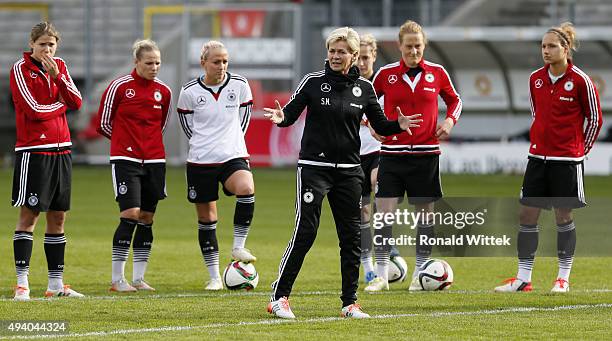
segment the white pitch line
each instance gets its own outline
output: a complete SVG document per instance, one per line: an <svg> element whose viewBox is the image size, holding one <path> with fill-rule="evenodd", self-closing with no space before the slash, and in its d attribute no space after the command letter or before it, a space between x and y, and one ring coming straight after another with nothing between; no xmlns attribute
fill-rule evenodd
<svg viewBox="0 0 612 341"><path fill-rule="evenodd" d="M200 330L231 327L267 325L290 324L319 323L342 321L346 319L339 317L328 317L324 318L317 318L289 320L285 319L269 319L249 322L225 323L216 323L198 326L171 326L151 328L135 329L126 329L122 330L79 333L75 333L59 335L40 335L20 336L0 337L0 339L37 339L90 337L95 336L102 337L116 335L139 334L161 332ZM523 312L539 312L562 311L586 309L612 308L612 303L602 303L600 304L592 304L572 305L548 307L514 307L510 308L470 311L453 311L426 313L393 314L375 315L371 317L374 319L392 319L408 317L428 317L435 318L455 316L490 315Z"/></svg>
<svg viewBox="0 0 612 341"><path fill-rule="evenodd" d="M144 295L132 294L120 294L100 296L86 296L78 300L139 300L162 299L185 298L212 297L231 297L270 296L270 292L243 292L238 291L234 292L214 293L185 293L163 294ZM495 293L491 290L486 290L454 290L430 292L410 292L410 295L420 295L435 294L439 295L456 294L490 294ZM292 293L292 296L312 296L341 295L340 291L303 291ZM385 291L370 293L359 293L367 298L370 295L383 295L406 294L407 290L394 290L390 291ZM612 289L603 288L601 289L594 289L572 290L571 293L611 293ZM57 298L36 297L29 301L49 301ZM1 298L0 302L14 302L13 298ZM549 294L546 291L541 294ZM58 298L62 300L67 298Z"/></svg>
<svg viewBox="0 0 612 341"><path fill-rule="evenodd" d="M238 297L261 296L270 296L270 292L245 292L235 291L237 292L213 293L185 293L163 294L144 295L132 294L120 294L100 296L86 296L78 300L138 300L161 299L184 298L213 297ZM453 294L490 294L495 293L491 290L486 290L455 290L428 292L410 292L411 295L432 294L442 295ZM340 291L300 291L292 293L292 296L312 296L341 295ZM362 297L372 295L383 295L406 294L407 290L391 290L372 293L361 293ZM601 289L592 289L572 290L571 293L611 293L612 289L603 288ZM29 301L48 301L57 298L51 298L40 297L34 298ZM14 302L13 298L1 298L0 302ZM549 294L545 290L542 294Z"/></svg>

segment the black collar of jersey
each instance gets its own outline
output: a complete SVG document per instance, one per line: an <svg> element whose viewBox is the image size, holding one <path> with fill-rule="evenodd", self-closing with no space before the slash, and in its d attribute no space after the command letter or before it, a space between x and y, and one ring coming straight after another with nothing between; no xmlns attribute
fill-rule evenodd
<svg viewBox="0 0 612 341"><path fill-rule="evenodd" d="M211 93L215 98L216 99L229 82L231 75L228 71L226 74L225 80L219 89L217 93L216 93L210 88L204 84L203 79L204 75L201 75L197 80L199 85L203 88Z"/></svg>
<svg viewBox="0 0 612 341"><path fill-rule="evenodd" d="M29 56L31 63L38 67L41 72L46 73L46 71L43 66L42 62L40 62L33 58L32 55Z"/></svg>
<svg viewBox="0 0 612 341"><path fill-rule="evenodd" d="M350 67L348 72L346 75L340 72L335 71L331 69L330 65L328 60L326 60L325 65L325 73L327 77L333 85L339 86L343 86L347 87L355 83L359 79L360 75L358 67L354 65Z"/></svg>

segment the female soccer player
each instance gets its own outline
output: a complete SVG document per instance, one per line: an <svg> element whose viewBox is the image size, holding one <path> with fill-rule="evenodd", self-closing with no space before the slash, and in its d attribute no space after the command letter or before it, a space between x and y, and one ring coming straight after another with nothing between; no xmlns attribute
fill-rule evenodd
<svg viewBox="0 0 612 341"><path fill-rule="evenodd" d="M306 75L302 80L286 105L282 108L277 101L275 109L265 108L266 116L281 128L294 124L305 107L307 112L297 170L296 225L293 235L280 262L278 279L272 285L273 291L268 308L269 312L281 318L295 318L287 299L306 255L315 239L320 217L323 198L327 195L334 218L340 245L342 284L342 316L349 318L369 318L356 303L361 248L360 243L360 206L361 186L364 179L359 160L359 127L364 113L375 131L382 135L390 135L418 126L418 114L406 117L400 114L397 121L387 121L378 103L371 82L360 76L356 64L359 52L360 43L358 34L352 29L345 27L334 30L326 40L327 58L324 70Z"/></svg>
<svg viewBox="0 0 612 341"><path fill-rule="evenodd" d="M99 121L98 132L110 139L110 159L114 192L120 211L120 221L113 238L112 261L112 281L110 290L117 292L132 292L138 290L155 290L144 279L153 241L152 224L158 201L166 198L165 181L165 151L163 141L163 133L166 126L171 104L171 89L157 78L161 63L160 51L156 43L150 40L139 40L133 45L134 71L112 81L101 98L98 115ZM133 280L131 285L125 280L124 271L131 244L133 249Z"/></svg>
<svg viewBox="0 0 612 341"><path fill-rule="evenodd" d="M221 183L225 195L236 195L236 203L234 215L234 238L232 252L232 259L244 262L253 262L257 260L245 246L254 213L255 199L253 178L248 161L249 156L244 139L249 123L253 102L251 90L246 79L240 75L227 72L229 60L228 51L220 41L210 41L202 46L200 61L205 74L188 82L182 87L178 102L178 116L182 127L189 140L189 152L187 162L187 188L188 200L195 204L198 220L199 245L210 276L206 290L222 290L223 285L219 271L219 250L216 236L217 216L218 184Z"/></svg>
<svg viewBox="0 0 612 341"><path fill-rule="evenodd" d="M572 215L572 209L586 206L583 177L583 160L592 148L602 126L602 114L597 90L589 76L572 63L571 57L577 46L576 33L573 25L567 22L558 27L550 28L542 37L541 50L544 66L531 73L529 84L531 108L533 119L530 131L530 146L527 166L521 192L521 209L519 219L520 224L517 242L518 256L518 272L516 278L508 279L505 285L494 288L498 292L532 291L531 278L538 241L538 220L541 210L554 208L557 226L558 274L551 291L555 293L565 293L569 291L569 277L572 265L576 241L575 225Z"/></svg>
<svg viewBox="0 0 612 341"><path fill-rule="evenodd" d="M32 254L33 232L40 213L45 212L47 221L44 244L48 267L48 286L45 296L84 297L63 283L64 259L66 240L64 233L64 225L66 214L70 207L71 183L71 139L65 113L67 109L79 110L82 101L80 92L73 83L64 60L54 56L60 40L60 34L50 22L41 22L32 28L29 42L30 52L25 52L22 58L16 62L10 72L10 86L16 114L16 131L15 162L12 197L12 205L21 209L13 239L15 263L17 276L14 300L30 300L30 292L28 280L30 259Z"/></svg>
<svg viewBox="0 0 612 341"><path fill-rule="evenodd" d="M443 197L439 174L440 139L447 138L461 113L462 102L443 66L424 60L423 56L427 41L422 27L416 22L408 20L400 27L398 44L401 55L401 61L383 66L374 77L374 87L378 96L384 97L384 111L391 120L397 116L394 108L399 107L404 112L412 114L422 114L423 122L422 127L413 134L402 133L386 138L382 145L378 177L378 189L376 193L376 204L379 211L385 213L393 212L397 209L398 199L407 194L410 204L414 204L417 212L432 212L435 201ZM377 267L377 277L364 289L368 291L388 290L388 280L387 276L390 245L375 245L375 252ZM416 263L410 290L422 290L415 280L417 272L420 266L427 261L431 253L431 246L416 245ZM433 236L433 222L422 220L417 225L417 240L423 235ZM438 125L438 96L441 96L447 107L446 119ZM374 232L386 238L391 236L391 225L386 225L379 229Z"/></svg>

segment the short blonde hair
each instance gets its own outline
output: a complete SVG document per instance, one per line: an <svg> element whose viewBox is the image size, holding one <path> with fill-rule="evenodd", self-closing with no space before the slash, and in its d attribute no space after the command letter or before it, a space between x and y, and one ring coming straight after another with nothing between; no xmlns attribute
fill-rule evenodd
<svg viewBox="0 0 612 341"><path fill-rule="evenodd" d="M368 33L367 33L360 36L360 46L363 47L370 47L372 51L373 54L375 55L377 51L377 41L373 35Z"/></svg>
<svg viewBox="0 0 612 341"><path fill-rule="evenodd" d="M223 43L219 42L220 41L211 40L204 44L201 49L200 59L201 61L205 61L207 60L211 50L219 48L226 49L226 48Z"/></svg>
<svg viewBox="0 0 612 341"><path fill-rule="evenodd" d="M427 39L422 27L416 22L411 20L407 20L405 23L400 26L399 34L398 35L399 41L401 44L403 37L404 34L416 33L420 33L422 35L423 41L426 46L427 42Z"/></svg>
<svg viewBox="0 0 612 341"><path fill-rule="evenodd" d="M148 39L144 39L142 40L137 40L133 45L133 56L136 60L140 60L141 56L142 57L143 52L156 51L160 52L159 48L156 43L152 40Z"/></svg>
<svg viewBox="0 0 612 341"><path fill-rule="evenodd" d="M568 53L571 57L573 51L577 51L578 47L578 42L574 25L570 22L564 22L559 26L550 28L546 33L553 33L557 35L562 46L568 49Z"/></svg>
<svg viewBox="0 0 612 341"><path fill-rule="evenodd" d="M37 41L41 36L45 35L56 38L56 42L60 42L60 35L52 23L48 22L41 22L32 27L30 35L30 41L33 43Z"/></svg>
<svg viewBox="0 0 612 341"><path fill-rule="evenodd" d="M357 32L351 28L347 27L343 27L334 30L330 34L326 40L326 48L329 49L330 44L334 43L338 41L346 41L349 47L351 54L359 53L360 42L360 38Z"/></svg>

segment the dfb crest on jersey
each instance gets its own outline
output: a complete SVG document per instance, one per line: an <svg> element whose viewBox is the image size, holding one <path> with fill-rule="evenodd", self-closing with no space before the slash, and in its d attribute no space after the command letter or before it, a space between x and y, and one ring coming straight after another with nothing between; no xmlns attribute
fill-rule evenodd
<svg viewBox="0 0 612 341"><path fill-rule="evenodd" d="M535 87L537 88L541 88L543 84L543 83L542 79L538 78L534 83Z"/></svg>
<svg viewBox="0 0 612 341"><path fill-rule="evenodd" d="M574 86L574 85L573 81L569 80L564 84L564 88L566 91L570 91L573 90Z"/></svg>
<svg viewBox="0 0 612 341"><path fill-rule="evenodd" d="M35 195L31 195L28 199L28 204L31 206L36 206L39 202L39 200L37 196Z"/></svg>
<svg viewBox="0 0 612 341"><path fill-rule="evenodd" d="M311 190L306 190L306 191L303 195L303 199L305 203L312 203L314 199L314 195Z"/></svg>
<svg viewBox="0 0 612 341"><path fill-rule="evenodd" d="M331 91L331 85L327 83L322 83L320 89L322 92L327 93Z"/></svg>
<svg viewBox="0 0 612 341"><path fill-rule="evenodd" d="M122 195L126 194L128 192L128 188L126 184L125 183L121 183L119 187L118 188L118 193Z"/></svg>
<svg viewBox="0 0 612 341"><path fill-rule="evenodd" d="M393 83L397 82L397 75L393 74L392 74L388 76L388 80L389 84L395 84Z"/></svg>
<svg viewBox="0 0 612 341"><path fill-rule="evenodd" d="M198 106L202 106L206 104L207 102L207 101L206 97L202 95L203 96L198 96L196 101Z"/></svg>
<svg viewBox="0 0 612 341"><path fill-rule="evenodd" d="M362 91L360 87L356 86L352 88L352 92L355 97L360 97L362 95Z"/></svg>
<svg viewBox="0 0 612 341"><path fill-rule="evenodd" d="M432 83L435 79L434 75L430 73L427 73L425 76L425 80L430 83Z"/></svg>
<svg viewBox="0 0 612 341"><path fill-rule="evenodd" d="M37 74L35 71L30 71L30 74L31 78L35 79L35 77L36 79L38 75Z"/></svg>
<svg viewBox="0 0 612 341"><path fill-rule="evenodd" d="M227 96L227 100L231 102L234 102L236 100L236 96L235 92L231 91L230 91Z"/></svg>
<svg viewBox="0 0 612 341"><path fill-rule="evenodd" d="M128 98L133 98L135 95L135 90L130 88L128 88L127 90L126 88L125 96Z"/></svg>
<svg viewBox="0 0 612 341"><path fill-rule="evenodd" d="M190 188L189 188L188 192L188 196L191 200L195 200L197 196L197 194L196 190L192 187Z"/></svg>
<svg viewBox="0 0 612 341"><path fill-rule="evenodd" d="M162 95L160 91L158 90L157 89L154 93L154 99L159 102L162 100Z"/></svg>

